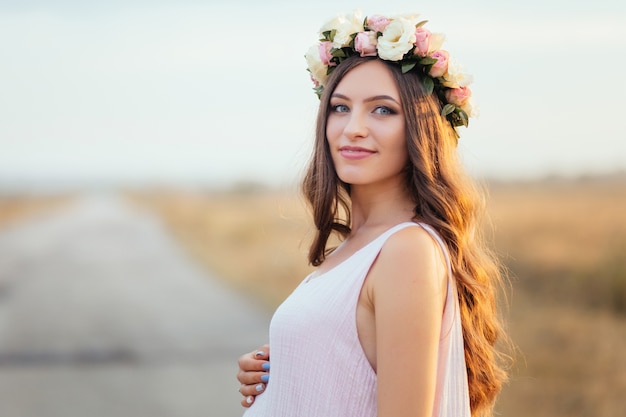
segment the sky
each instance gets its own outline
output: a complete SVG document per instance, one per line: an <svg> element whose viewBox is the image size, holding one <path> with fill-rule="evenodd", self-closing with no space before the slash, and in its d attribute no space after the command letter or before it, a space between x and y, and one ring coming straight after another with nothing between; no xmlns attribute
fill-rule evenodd
<svg viewBox="0 0 626 417"><path fill-rule="evenodd" d="M304 54L316 41L319 27L338 13L350 13L358 7L364 15L419 12L431 31L446 33L445 49L475 78L471 88L480 113L462 133L458 149L469 172L476 177L511 179L590 175L626 171L626 136L623 126L626 91L626 2L619 0L577 0L475 1L449 0L443 2L318 0L314 2L234 0L226 1L177 0L116 0L104 2L69 0L0 0L0 188L89 184L146 185L226 185L251 182L280 185L297 183L308 160L318 102L306 70Z"/></svg>

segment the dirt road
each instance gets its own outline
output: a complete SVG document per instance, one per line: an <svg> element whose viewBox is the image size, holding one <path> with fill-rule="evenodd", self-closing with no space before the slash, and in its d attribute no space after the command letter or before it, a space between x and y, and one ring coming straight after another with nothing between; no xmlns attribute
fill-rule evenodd
<svg viewBox="0 0 626 417"><path fill-rule="evenodd" d="M0 417L234 417L242 414L235 376L237 356L265 341L269 314L251 299L247 299L227 288L205 272L176 244L156 218L128 205L113 195L89 195L68 207L0 230Z"/></svg>

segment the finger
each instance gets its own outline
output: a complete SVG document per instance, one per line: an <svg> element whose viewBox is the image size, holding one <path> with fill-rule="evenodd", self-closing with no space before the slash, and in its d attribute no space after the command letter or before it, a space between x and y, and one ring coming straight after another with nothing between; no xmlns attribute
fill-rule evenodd
<svg viewBox="0 0 626 417"><path fill-rule="evenodd" d="M252 353L241 356L238 360L239 369L244 372L249 371L265 371L269 370L269 361L265 359L260 359L255 356L255 353ZM261 357L261 355L258 356Z"/></svg>
<svg viewBox="0 0 626 417"><path fill-rule="evenodd" d="M267 344L258 348L256 351L252 352L252 357L255 359L269 360L269 345Z"/></svg>
<svg viewBox="0 0 626 417"><path fill-rule="evenodd" d="M246 408L250 407L253 403L254 401L254 397L252 396L247 396L249 397L244 397L241 401L241 405Z"/></svg>
<svg viewBox="0 0 626 417"><path fill-rule="evenodd" d="M263 383L257 383L259 384L243 385L240 387L239 392L245 397L253 396L253 397L264 392L267 386Z"/></svg>
<svg viewBox="0 0 626 417"><path fill-rule="evenodd" d="M240 370L237 375L237 378L240 384L245 385L250 385L260 383L267 383L269 380L269 372L262 372L244 371Z"/></svg>

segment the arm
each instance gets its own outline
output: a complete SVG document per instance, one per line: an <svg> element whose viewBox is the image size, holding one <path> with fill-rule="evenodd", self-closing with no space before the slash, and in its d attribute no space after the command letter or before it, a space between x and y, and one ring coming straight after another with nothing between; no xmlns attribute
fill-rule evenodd
<svg viewBox="0 0 626 417"><path fill-rule="evenodd" d="M438 244L421 228L407 228L391 236L384 246L369 275L372 301L375 316L376 338L376 354L378 385L378 417L397 417L410 416L431 417L434 405L439 337L447 285L447 266Z"/></svg>
<svg viewBox="0 0 626 417"><path fill-rule="evenodd" d="M254 398L265 390L266 385L269 380L269 355L270 351L269 345L263 345L256 350L243 355L238 360L239 370L236 377L241 384L239 391L244 397L241 401L242 406L248 407L254 402Z"/></svg>

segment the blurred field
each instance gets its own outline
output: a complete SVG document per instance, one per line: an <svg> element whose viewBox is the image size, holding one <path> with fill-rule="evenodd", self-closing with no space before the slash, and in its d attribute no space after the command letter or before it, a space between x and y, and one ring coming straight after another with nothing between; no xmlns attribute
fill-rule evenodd
<svg viewBox="0 0 626 417"><path fill-rule="evenodd" d="M307 212L299 199L289 192L262 192L210 193L170 191L166 192L143 194L134 193L131 197L134 201L157 211L173 232L195 255L219 276L226 278L232 285L257 296L270 308L277 306L310 270L307 264L306 255L310 234Z"/></svg>
<svg viewBox="0 0 626 417"><path fill-rule="evenodd" d="M0 197L0 228L17 221L23 220L38 213L42 213L60 206L70 200L70 196L45 196L47 197L32 195L4 195Z"/></svg>
<svg viewBox="0 0 626 417"><path fill-rule="evenodd" d="M622 177L576 180L550 180L541 182L490 184L489 204L496 248L511 273L510 308L505 312L511 336L518 349L510 383L504 390L497 407L498 413L505 416L580 416L609 417L626 416L626 351L623 346L626 339L626 179ZM232 193L171 191L154 193L134 193L129 197L136 203L158 212L175 235L209 268L235 286L254 295L265 302L269 308L274 308L310 270L306 265L306 251L311 234L306 209L294 191L249 191Z"/></svg>
<svg viewBox="0 0 626 417"><path fill-rule="evenodd" d="M613 178L564 181L555 180L539 183L493 185L491 189L490 212L495 228L495 242L497 249L515 277L514 286L546 299L575 307L582 305L610 311L626 318L626 177Z"/></svg>

